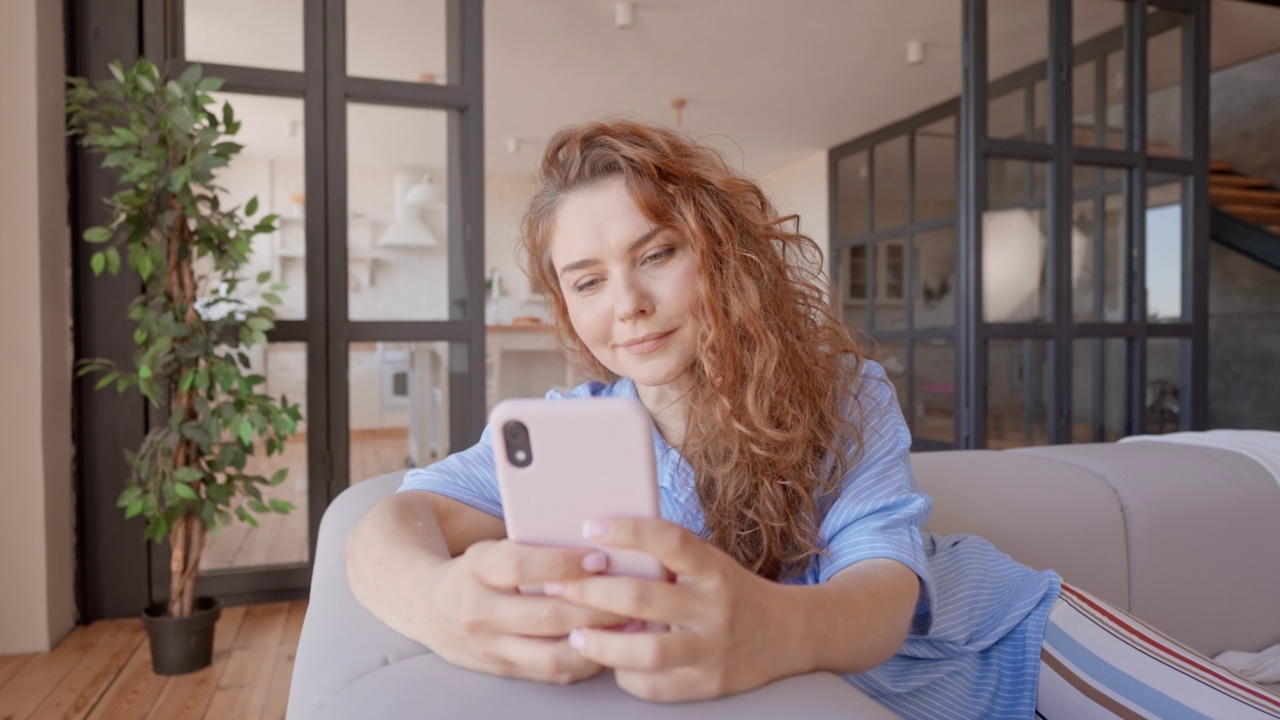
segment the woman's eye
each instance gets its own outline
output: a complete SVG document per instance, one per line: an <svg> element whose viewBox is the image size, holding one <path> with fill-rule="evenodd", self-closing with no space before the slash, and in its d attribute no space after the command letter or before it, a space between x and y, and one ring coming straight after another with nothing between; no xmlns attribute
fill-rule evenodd
<svg viewBox="0 0 1280 720"><path fill-rule="evenodd" d="M598 284L600 280L592 278L581 282L574 286L574 292L581 293L590 290Z"/></svg>
<svg viewBox="0 0 1280 720"><path fill-rule="evenodd" d="M675 254L676 250L675 248L666 248L653 252L645 257L644 262L648 264L658 264L668 259Z"/></svg>

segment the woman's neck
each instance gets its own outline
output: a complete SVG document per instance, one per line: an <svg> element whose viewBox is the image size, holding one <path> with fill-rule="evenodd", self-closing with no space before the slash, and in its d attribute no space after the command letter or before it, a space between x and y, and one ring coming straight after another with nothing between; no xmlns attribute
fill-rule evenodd
<svg viewBox="0 0 1280 720"><path fill-rule="evenodd" d="M686 425L686 415L688 392L689 387L687 383L671 383L663 386L651 387L637 385L637 395L649 413L660 434L669 445L677 448L683 441Z"/></svg>

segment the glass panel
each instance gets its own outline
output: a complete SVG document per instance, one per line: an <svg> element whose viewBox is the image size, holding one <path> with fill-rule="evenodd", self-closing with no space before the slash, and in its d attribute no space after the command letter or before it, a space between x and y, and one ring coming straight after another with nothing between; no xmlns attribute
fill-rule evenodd
<svg viewBox="0 0 1280 720"><path fill-rule="evenodd" d="M927 440L951 444L956 443L956 432L957 400L955 378L956 368L954 344L952 340L933 339L917 341L914 360L915 408L913 435L916 440Z"/></svg>
<svg viewBox="0 0 1280 720"><path fill-rule="evenodd" d="M1185 393L1181 370L1186 342L1178 338L1152 338L1147 341L1147 382L1144 396L1146 419L1146 432L1150 434L1163 434L1180 430L1182 412L1181 403Z"/></svg>
<svg viewBox="0 0 1280 720"><path fill-rule="evenodd" d="M440 320L449 318L447 231L447 113L443 111L351 104L348 109L349 124L348 225L348 286L350 320Z"/></svg>
<svg viewBox="0 0 1280 720"><path fill-rule="evenodd" d="M1048 381L1049 341L1029 340L998 340L988 342L987 411L987 448L996 449L1047 444L1048 440Z"/></svg>
<svg viewBox="0 0 1280 720"><path fill-rule="evenodd" d="M907 341L889 340L887 341L878 341L874 350L873 358L882 365L894 387L898 402L905 417L910 418L907 412L908 402L908 380L909 370Z"/></svg>
<svg viewBox="0 0 1280 720"><path fill-rule="evenodd" d="M1113 138L1103 135L1105 142L1098 143L1099 126L1105 127L1109 110L1098 108L1098 70L1102 65L1105 80L1110 80L1105 64L1110 58L1121 59L1122 53L1079 58L1080 45L1107 33L1123 32L1126 12L1125 3L1114 0L1074 0L1073 5L1073 41L1076 45L1077 63L1073 77L1073 113L1075 129L1074 136L1076 145L1097 146L1110 146ZM1121 48L1124 39L1117 37L1111 47ZM1124 76L1120 73L1118 89L1123 92ZM1111 103L1111 89L1106 87L1108 108ZM1113 139L1121 144L1124 136L1118 133ZM1118 94L1115 102L1121 102L1124 95ZM1117 119L1123 123L1122 112ZM1122 67L1116 64L1115 69L1122 71Z"/></svg>
<svg viewBox="0 0 1280 720"><path fill-rule="evenodd" d="M1125 320L1124 283L1127 274L1127 255L1125 251L1124 190L1124 171L1078 165L1075 170L1075 201L1073 207L1072 245L1073 317L1077 322L1121 322Z"/></svg>
<svg viewBox="0 0 1280 720"><path fill-rule="evenodd" d="M448 342L356 342L349 345L349 478L351 485L393 471L428 465L449 453Z"/></svg>
<svg viewBox="0 0 1280 720"><path fill-rule="evenodd" d="M1098 442L1113 442L1124 436L1127 340L1116 338L1104 339L1081 339L1073 342L1073 358L1072 443Z"/></svg>
<svg viewBox="0 0 1280 720"><path fill-rule="evenodd" d="M262 375L266 381L259 387L261 392L276 399L282 397L300 406L303 420L297 424L298 433L285 442L283 451L267 457L262 443L255 444L255 454L247 459L244 474L269 478L280 469L288 470L284 482L274 487L262 487L264 502L279 498L296 506L287 514L254 515L260 526L256 529L238 519L210 537L201 557L200 571L270 565L305 563L309 558L307 423L307 349L305 343L287 342L252 347L247 353L251 362L247 373Z"/></svg>
<svg viewBox="0 0 1280 720"><path fill-rule="evenodd" d="M242 126L234 140L245 147L229 165L217 171L218 196L223 207L244 206L253 196L259 200L259 210L251 220L256 221L269 214L279 215L276 232L254 236L250 258L238 275L244 280L231 295L247 303L261 306L263 294L272 292L272 284L283 283L288 287L274 290L283 304L274 306L277 319L301 319L305 317L305 185L302 100L242 94L215 93L213 109L220 114L222 103L229 103ZM196 272L203 280L214 276L213 268L207 257L196 260ZM271 271L271 278L266 284L258 284L255 277L263 271Z"/></svg>
<svg viewBox="0 0 1280 720"><path fill-rule="evenodd" d="M868 153L864 151L840 159L837 164L837 225L839 236L846 239L866 234L869 230L869 196L870 190Z"/></svg>
<svg viewBox="0 0 1280 720"><path fill-rule="evenodd" d="M1183 275L1185 242L1184 212L1185 182L1183 177L1150 173L1148 177L1148 189L1146 219L1146 270L1147 316L1151 322L1178 322L1183 320Z"/></svg>
<svg viewBox="0 0 1280 720"><path fill-rule="evenodd" d="M955 228L949 227L915 235L914 242L916 257L915 273L913 280L915 291L914 323L917 329L937 329L954 327L956 320L956 280L957 246Z"/></svg>
<svg viewBox="0 0 1280 720"><path fill-rule="evenodd" d="M303 0L289 0L273 2L253 2L249 0L183 0L184 39L186 60L300 72L304 69L303 52Z"/></svg>
<svg viewBox="0 0 1280 720"><path fill-rule="evenodd" d="M1048 0L988 0L988 81L993 81L1025 69L1029 75L1020 84L1024 86L1046 77L1044 65L1048 55L1049 21ZM1032 138L1032 134L1027 126L1025 96L1019 91L1010 96L998 97L1010 89L1007 85L999 87L999 93L992 93L989 106L988 135L997 138ZM1033 113L1041 122L1046 116L1042 94Z"/></svg>
<svg viewBox="0 0 1280 720"><path fill-rule="evenodd" d="M1033 87L1033 128L1032 139L1039 142L1047 142L1049 121L1048 114L1048 96L1047 83L1042 80L1036 82Z"/></svg>
<svg viewBox="0 0 1280 720"><path fill-rule="evenodd" d="M1106 148L1123 149L1127 146L1125 138L1127 126L1126 99L1127 87L1127 57L1122 50L1106 55L1106 76L1107 80L1105 120L1107 136Z"/></svg>
<svg viewBox="0 0 1280 720"><path fill-rule="evenodd" d="M956 123L954 116L923 127L916 131L915 150L914 199L914 224L956 216L957 175L958 177Z"/></svg>
<svg viewBox="0 0 1280 720"><path fill-rule="evenodd" d="M983 314L985 323L1039 322L1047 320L1050 306L1047 294L1048 247L1047 214L1041 194L1035 193L1028 199L1011 207L999 207L1008 204L994 202L998 195L997 183L1007 187L1010 183L1010 168L1023 166L1022 177L1026 177L1026 167L1042 166L1046 163L994 160L989 162L990 197L989 208L984 214L982 244Z"/></svg>
<svg viewBox="0 0 1280 720"><path fill-rule="evenodd" d="M1149 25L1156 24L1163 18L1174 18L1178 24L1172 28L1148 37L1147 50L1148 65L1147 74L1148 153L1156 156L1185 155L1185 150L1182 146L1183 110L1182 106L1185 81L1183 74L1183 34L1189 26L1186 15L1165 11L1153 15L1148 18Z"/></svg>
<svg viewBox="0 0 1280 720"><path fill-rule="evenodd" d="M486 334L486 404L489 409L502 400L513 398L544 397L551 388L566 393L586 379L569 365L556 340L552 324L545 322L536 323L524 321L519 324L489 325Z"/></svg>
<svg viewBox="0 0 1280 720"><path fill-rule="evenodd" d="M346 20L347 44L347 74L354 76L438 84L457 80L447 77L446 0L416 0L412 2L397 0L363 0L347 4Z"/></svg>
<svg viewBox="0 0 1280 720"><path fill-rule="evenodd" d="M906 287L907 280L906 247L905 238L894 238L877 242L874 251L876 265L872 280L875 288L873 322L875 329L885 329L902 330L907 328Z"/></svg>
<svg viewBox="0 0 1280 720"><path fill-rule="evenodd" d="M864 245L841 249L839 273L837 278L841 316L845 325L858 330L865 330L868 326L869 298L869 279L868 248Z"/></svg>
<svg viewBox="0 0 1280 720"><path fill-rule="evenodd" d="M1027 124L1026 92L1020 88L1013 91L992 97L989 102L988 117L989 135L994 138L1005 139L1027 139L1030 133Z"/></svg>
<svg viewBox="0 0 1280 720"><path fill-rule="evenodd" d="M903 135L878 145L874 149L875 184L874 189L874 229L879 230L902 227L907 221L908 149L907 136Z"/></svg>

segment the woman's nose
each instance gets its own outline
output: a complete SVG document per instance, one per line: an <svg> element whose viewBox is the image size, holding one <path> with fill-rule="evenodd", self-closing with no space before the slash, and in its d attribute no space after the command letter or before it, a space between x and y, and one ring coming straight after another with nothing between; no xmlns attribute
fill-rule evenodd
<svg viewBox="0 0 1280 720"><path fill-rule="evenodd" d="M615 301L616 314L619 320L627 320L645 316L653 313L654 307L652 300L647 290L632 279L624 278L615 284L617 294Z"/></svg>

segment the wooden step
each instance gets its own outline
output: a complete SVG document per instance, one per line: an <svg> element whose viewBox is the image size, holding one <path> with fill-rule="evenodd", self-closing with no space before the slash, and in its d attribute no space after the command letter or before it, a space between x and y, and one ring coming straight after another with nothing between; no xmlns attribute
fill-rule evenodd
<svg viewBox="0 0 1280 720"><path fill-rule="evenodd" d="M1280 223L1280 207L1270 207L1242 204L1225 204L1218 206L1220 210L1256 224Z"/></svg>
<svg viewBox="0 0 1280 720"><path fill-rule="evenodd" d="M1267 179L1258 177L1243 175L1211 174L1209 179L1211 187L1236 188L1261 188L1270 187L1272 183Z"/></svg>
<svg viewBox="0 0 1280 720"><path fill-rule="evenodd" d="M1232 188L1222 188L1210 187L1210 201L1215 204L1232 203L1267 205L1280 205L1280 191L1274 190L1255 190Z"/></svg>
<svg viewBox="0 0 1280 720"><path fill-rule="evenodd" d="M1209 164L1210 171L1214 173L1226 173L1233 172L1233 168L1231 164L1227 162L1217 161L1211 161Z"/></svg>

